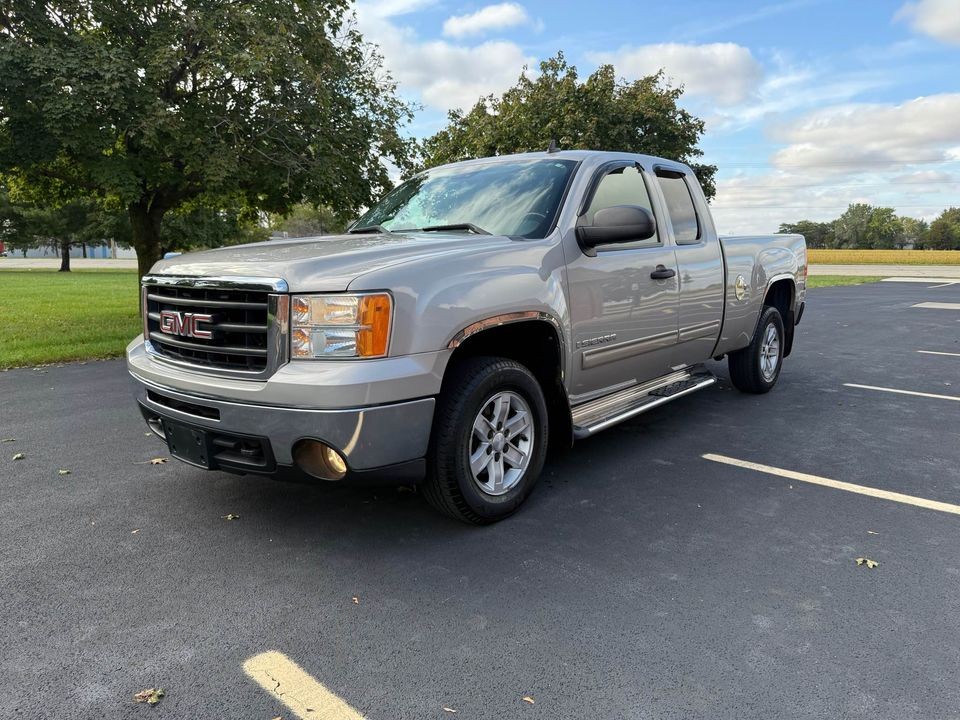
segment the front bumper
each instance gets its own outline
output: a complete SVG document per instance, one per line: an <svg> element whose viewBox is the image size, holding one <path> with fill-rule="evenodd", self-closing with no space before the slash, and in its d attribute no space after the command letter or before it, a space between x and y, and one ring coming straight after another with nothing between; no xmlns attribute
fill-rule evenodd
<svg viewBox="0 0 960 720"><path fill-rule="evenodd" d="M145 379L131 369L138 402L145 419L156 433L159 427L152 421L165 419L206 431L218 437L247 439L263 445L263 463L256 467L229 461L217 463L220 469L276 475L297 475L292 455L293 446L301 439L317 439L339 451L346 460L350 472L348 478L394 476L399 480L407 480L422 471L431 430L435 401L434 397L349 409L310 409L283 407L236 402L185 393Z"/></svg>

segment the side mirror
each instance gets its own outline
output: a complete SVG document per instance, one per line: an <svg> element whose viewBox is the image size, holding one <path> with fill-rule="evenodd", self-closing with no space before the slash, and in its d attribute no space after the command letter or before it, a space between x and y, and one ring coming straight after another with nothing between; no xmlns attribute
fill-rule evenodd
<svg viewBox="0 0 960 720"><path fill-rule="evenodd" d="M650 211L640 206L621 205L602 209L596 212L593 224L576 226L577 237L583 247L591 249L599 245L631 242L648 239L656 234L656 220Z"/></svg>

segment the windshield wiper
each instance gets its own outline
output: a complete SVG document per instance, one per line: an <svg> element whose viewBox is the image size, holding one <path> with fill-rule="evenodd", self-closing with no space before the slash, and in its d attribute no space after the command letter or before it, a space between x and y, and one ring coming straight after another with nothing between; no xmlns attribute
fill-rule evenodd
<svg viewBox="0 0 960 720"><path fill-rule="evenodd" d="M370 234L377 233L386 234L390 232L389 230L381 225L377 224L378 225L373 225L350 228L347 232L350 234Z"/></svg>
<svg viewBox="0 0 960 720"><path fill-rule="evenodd" d="M429 226L419 229L424 232L441 231L460 231L465 230L475 234L486 235L490 235L491 233L472 223L457 223L451 224Z"/></svg>

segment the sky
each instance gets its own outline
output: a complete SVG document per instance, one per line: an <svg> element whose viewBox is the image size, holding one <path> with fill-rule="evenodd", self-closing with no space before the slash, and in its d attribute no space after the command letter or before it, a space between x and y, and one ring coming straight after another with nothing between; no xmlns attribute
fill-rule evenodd
<svg viewBox="0 0 960 720"><path fill-rule="evenodd" d="M714 214L722 234L774 233L782 222L834 219L853 201L893 207L899 214L931 220L947 207L960 205L960 0L789 0L766 2L739 0L687 0L683 2L523 0L485 3L444 0L358 0L356 7L359 29L378 46L402 96L420 107L408 132L425 138L443 127L448 109L471 107L481 95L501 92L514 84L525 66L534 74L538 63L562 50L583 78L603 63L613 63L618 75L630 81L662 69L673 83L686 89L680 104L706 122L703 160L719 167Z"/></svg>

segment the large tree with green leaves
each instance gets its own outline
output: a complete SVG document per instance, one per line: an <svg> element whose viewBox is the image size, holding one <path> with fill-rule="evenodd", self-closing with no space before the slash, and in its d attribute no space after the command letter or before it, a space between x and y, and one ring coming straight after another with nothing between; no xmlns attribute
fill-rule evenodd
<svg viewBox="0 0 960 720"><path fill-rule="evenodd" d="M923 246L927 249L960 250L960 208L953 207L945 210L930 224L929 229L923 241Z"/></svg>
<svg viewBox="0 0 960 720"><path fill-rule="evenodd" d="M802 220L795 223L784 223L780 225L778 233L799 234L804 235L808 248L829 248L835 245L834 231L832 223Z"/></svg>
<svg viewBox="0 0 960 720"><path fill-rule="evenodd" d="M404 167L409 163L408 145L397 130L409 117L375 51L361 39L352 22L349 0L226 2L222 0L10 0L0 4L0 170L33 182L54 178L63 193L120 201L128 214L142 275L160 255L162 223L168 212L199 198L209 204L240 199L250 207L279 213L304 199L327 204L342 212L355 212L390 186L382 157Z"/></svg>
<svg viewBox="0 0 960 720"><path fill-rule="evenodd" d="M716 167L696 162L703 154L698 145L705 123L677 105L684 89L669 86L661 72L629 83L618 78L612 65L603 65L582 82L576 69L560 54L540 64L540 73L533 79L524 71L516 85L501 95L481 98L469 112L450 111L448 126L427 140L424 145L426 167L464 159L520 152L546 150L553 140L563 149L610 150L651 154L686 162L693 167L708 197L714 196Z"/></svg>

